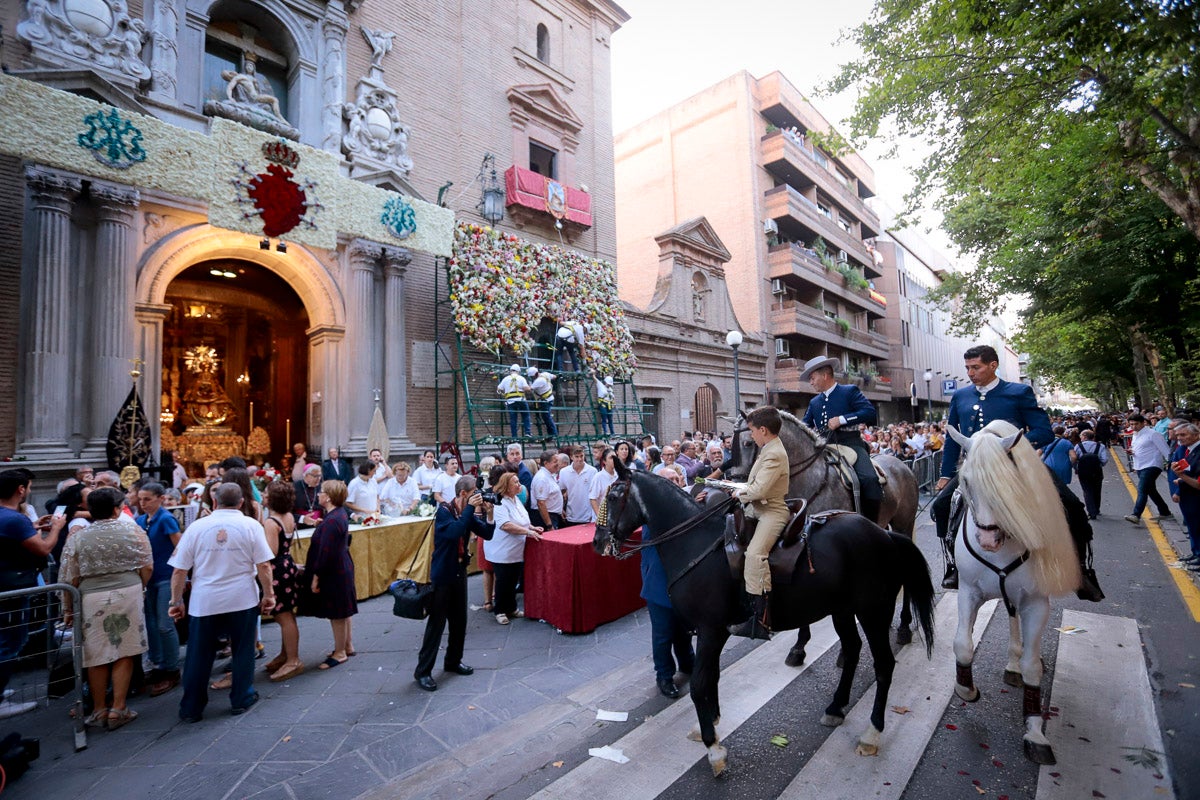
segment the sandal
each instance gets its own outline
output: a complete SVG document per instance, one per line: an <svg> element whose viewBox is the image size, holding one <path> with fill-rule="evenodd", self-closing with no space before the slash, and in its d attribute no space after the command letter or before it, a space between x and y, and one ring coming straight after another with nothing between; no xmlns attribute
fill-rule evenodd
<svg viewBox="0 0 1200 800"><path fill-rule="evenodd" d="M319 670L328 670L345 663L345 660L340 661L329 655L318 667Z"/></svg>
<svg viewBox="0 0 1200 800"><path fill-rule="evenodd" d="M227 690L232 688L233 681L231 672L224 674L222 678L210 683L210 688L214 690Z"/></svg>
<svg viewBox="0 0 1200 800"><path fill-rule="evenodd" d="M84 724L88 727L98 727L103 728L107 727L107 723L108 715L110 710L106 708L95 710L91 715L86 718Z"/></svg>
<svg viewBox="0 0 1200 800"><path fill-rule="evenodd" d="M510 624L510 620L508 616L504 613L500 613L495 616L497 623L502 625L506 625Z"/></svg>
<svg viewBox="0 0 1200 800"><path fill-rule="evenodd" d="M131 709L112 709L108 712L107 721L107 730L113 731L137 719L139 714Z"/></svg>
<svg viewBox="0 0 1200 800"><path fill-rule="evenodd" d="M277 671L287 663L287 656L283 653L281 653L265 664L263 668L266 673L273 673Z"/></svg>
<svg viewBox="0 0 1200 800"><path fill-rule="evenodd" d="M282 682L299 675L305 671L305 665L301 662L297 662L296 664L289 667L285 665L269 677L270 682Z"/></svg>
<svg viewBox="0 0 1200 800"><path fill-rule="evenodd" d="M522 610L518 610L509 615L513 618L519 619L520 618L525 618L525 612Z"/></svg>
<svg viewBox="0 0 1200 800"><path fill-rule="evenodd" d="M490 601L488 601L483 604L481 608L486 612L492 612L494 609L494 604Z"/></svg>

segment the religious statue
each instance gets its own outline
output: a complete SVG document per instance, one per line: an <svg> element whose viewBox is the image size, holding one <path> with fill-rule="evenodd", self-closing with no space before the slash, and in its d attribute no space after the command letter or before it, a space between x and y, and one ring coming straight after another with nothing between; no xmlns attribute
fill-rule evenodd
<svg viewBox="0 0 1200 800"><path fill-rule="evenodd" d="M373 72L377 70L382 74L382 59L390 52L396 33L380 30L374 30L362 27L362 33L372 50L371 67Z"/></svg>
<svg viewBox="0 0 1200 800"><path fill-rule="evenodd" d="M206 428L220 426L236 416L233 404L216 378L218 359L215 348L202 345L188 349L185 354L185 363L188 369L196 375L195 380L185 393L183 398L185 411L198 426Z"/></svg>
<svg viewBox="0 0 1200 800"><path fill-rule="evenodd" d="M233 120L263 131L295 140L299 139L299 131L290 124L282 113L281 106L268 80L257 71L257 55L247 50L243 54L241 71L225 70L221 71L221 78L227 81L224 100L208 100L204 105L204 113Z"/></svg>

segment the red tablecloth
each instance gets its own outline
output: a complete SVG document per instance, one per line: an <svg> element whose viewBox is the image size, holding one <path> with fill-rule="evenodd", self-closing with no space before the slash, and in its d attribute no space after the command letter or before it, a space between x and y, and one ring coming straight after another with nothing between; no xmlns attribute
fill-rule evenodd
<svg viewBox="0 0 1200 800"><path fill-rule="evenodd" d="M639 595L641 587L640 556L621 561L598 555L593 548L594 525L586 524L547 532L541 542L526 542L524 574L525 613L530 618L543 620L568 633L588 633L600 625L620 618L646 605Z"/></svg>

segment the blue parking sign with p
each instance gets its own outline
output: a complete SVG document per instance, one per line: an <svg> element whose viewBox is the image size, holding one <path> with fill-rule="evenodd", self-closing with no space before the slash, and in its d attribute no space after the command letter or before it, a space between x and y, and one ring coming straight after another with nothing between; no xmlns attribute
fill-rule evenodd
<svg viewBox="0 0 1200 800"><path fill-rule="evenodd" d="M957 380L953 379L942 380L942 396L952 396L957 389Z"/></svg>

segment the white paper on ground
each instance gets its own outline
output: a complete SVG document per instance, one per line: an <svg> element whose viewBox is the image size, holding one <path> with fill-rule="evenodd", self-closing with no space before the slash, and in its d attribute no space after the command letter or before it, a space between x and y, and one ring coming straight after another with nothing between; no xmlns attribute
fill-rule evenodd
<svg viewBox="0 0 1200 800"><path fill-rule="evenodd" d="M597 709L596 719L602 721L607 721L624 722L628 720L628 712L609 711L601 709Z"/></svg>
<svg viewBox="0 0 1200 800"><path fill-rule="evenodd" d="M590 748L588 752L590 756L609 760L619 764L628 763L630 759L619 749L607 745L599 748Z"/></svg>

